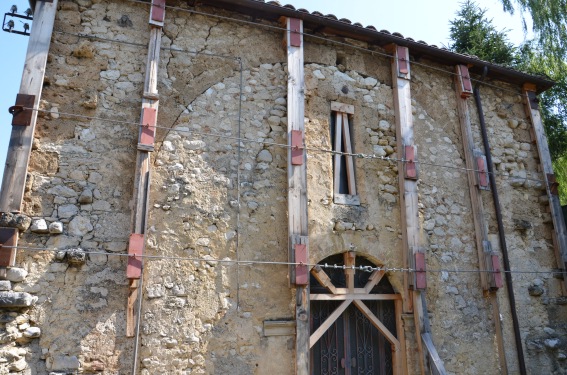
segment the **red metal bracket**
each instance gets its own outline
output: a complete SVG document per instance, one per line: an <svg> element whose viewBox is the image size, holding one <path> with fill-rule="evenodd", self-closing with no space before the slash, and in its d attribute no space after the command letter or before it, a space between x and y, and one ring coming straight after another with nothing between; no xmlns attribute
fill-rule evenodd
<svg viewBox="0 0 567 375"><path fill-rule="evenodd" d="M466 65L457 65L457 72L458 80L460 85L459 90L461 98L465 99L471 96L473 92L472 84L468 68Z"/></svg>
<svg viewBox="0 0 567 375"><path fill-rule="evenodd" d="M415 258L415 289L420 290L426 289L427 285L426 278L426 271L425 254L422 252L418 252L414 254Z"/></svg>
<svg viewBox="0 0 567 375"><path fill-rule="evenodd" d="M166 0L152 0L152 4L150 12L150 23L159 26L163 26L163 24L165 17L165 12Z"/></svg>
<svg viewBox="0 0 567 375"><path fill-rule="evenodd" d="M489 184L487 168L486 161L486 157L483 155L476 155L475 159L476 161L477 173L476 171L477 177L477 179L479 188L485 190L489 190Z"/></svg>
<svg viewBox="0 0 567 375"><path fill-rule="evenodd" d="M14 228L0 228L0 268L10 267L15 265L16 251L15 247L17 246L18 242L19 234L18 229Z"/></svg>
<svg viewBox="0 0 567 375"><path fill-rule="evenodd" d="M301 47L301 20L296 18L289 18L289 45L293 47Z"/></svg>
<svg viewBox="0 0 567 375"><path fill-rule="evenodd" d="M139 279L141 276L142 262L142 258L144 246L144 234L138 234L134 233L130 235L128 253L129 257L128 258L127 271L126 269L127 278L132 279Z"/></svg>
<svg viewBox="0 0 567 375"><path fill-rule="evenodd" d="M490 257L492 258L492 268L494 277L495 287L498 288L502 288L503 286L502 274L500 266L500 263L498 255L494 254Z"/></svg>
<svg viewBox="0 0 567 375"><path fill-rule="evenodd" d="M400 46L396 46L397 61L398 71L398 76L403 76L404 78L408 78L406 77L410 72L410 64L409 49L406 47Z"/></svg>
<svg viewBox="0 0 567 375"><path fill-rule="evenodd" d="M295 266L295 285L307 285L309 281L309 277L308 268L306 264L308 263L307 254L307 246L304 244L294 244L295 259L295 263L301 263Z"/></svg>
<svg viewBox="0 0 567 375"><path fill-rule="evenodd" d="M559 187L559 183L558 183L554 174L547 174L547 179L550 192L553 195L558 195L559 193L558 189Z"/></svg>
<svg viewBox="0 0 567 375"><path fill-rule="evenodd" d="M153 149L154 145L155 137L155 132L157 120L157 109L145 107L142 112L141 127L140 135L139 146L149 147Z"/></svg>
<svg viewBox="0 0 567 375"><path fill-rule="evenodd" d="M407 145L404 147L405 173L405 178L410 179L417 180L418 176L417 168L416 163L416 146L412 145Z"/></svg>
<svg viewBox="0 0 567 375"><path fill-rule="evenodd" d="M304 150L303 147L303 132L299 130L291 130L291 165L302 165L303 163Z"/></svg>
<svg viewBox="0 0 567 375"><path fill-rule="evenodd" d="M13 115L12 125L17 126L30 126L32 118L33 112L32 108L34 107L35 99L35 95L17 94L16 101L15 105L9 108L9 112Z"/></svg>

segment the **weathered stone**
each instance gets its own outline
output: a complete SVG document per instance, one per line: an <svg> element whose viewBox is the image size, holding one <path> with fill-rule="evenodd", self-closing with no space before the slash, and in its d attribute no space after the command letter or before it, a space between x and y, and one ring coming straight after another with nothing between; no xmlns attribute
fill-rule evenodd
<svg viewBox="0 0 567 375"><path fill-rule="evenodd" d="M0 212L0 227L7 227L16 228L22 231L26 231L30 227L32 220L31 218L25 215L21 214L16 214Z"/></svg>
<svg viewBox="0 0 567 375"><path fill-rule="evenodd" d="M20 282L24 281L28 274L28 273L25 269L14 267L12 267L7 269L6 275L6 279L12 282Z"/></svg>
<svg viewBox="0 0 567 375"><path fill-rule="evenodd" d="M63 205L58 208L58 217L63 219L67 219L70 218L75 215L78 214L79 210L75 205L71 204L66 204L68 205Z"/></svg>
<svg viewBox="0 0 567 375"><path fill-rule="evenodd" d="M551 338L553 339L548 339L544 340L544 345L549 349L555 349L559 346L560 342L560 340L556 338Z"/></svg>
<svg viewBox="0 0 567 375"><path fill-rule="evenodd" d="M532 286L528 287L528 291L531 296L540 296L544 293L544 289L540 286L536 285L530 285Z"/></svg>
<svg viewBox="0 0 567 375"><path fill-rule="evenodd" d="M80 362L76 356L57 355L53 357L51 369L56 371L65 370L69 371L78 370L80 367Z"/></svg>
<svg viewBox="0 0 567 375"><path fill-rule="evenodd" d="M10 364L9 366L9 370L11 371L20 372L26 369L27 365L25 358L23 358L19 360Z"/></svg>
<svg viewBox="0 0 567 375"><path fill-rule="evenodd" d="M257 161L262 162L268 162L268 163L272 162L273 158L271 154L268 150L264 149L259 152L257 156Z"/></svg>
<svg viewBox="0 0 567 375"><path fill-rule="evenodd" d="M87 254L86 253L83 249L79 248L75 248L71 249L67 249L66 254L67 262L72 265L81 265L85 263L87 258Z"/></svg>
<svg viewBox="0 0 567 375"><path fill-rule="evenodd" d="M12 289L11 282L8 280L0 280L0 291L8 291Z"/></svg>
<svg viewBox="0 0 567 375"><path fill-rule="evenodd" d="M37 338L41 336L41 329L38 327L29 327L23 332L23 336L27 338Z"/></svg>
<svg viewBox="0 0 567 375"><path fill-rule="evenodd" d="M24 292L19 292L5 291L0 293L0 308L14 308L29 307L33 305L37 301L37 297L32 296L31 294Z"/></svg>
<svg viewBox="0 0 567 375"><path fill-rule="evenodd" d="M35 233L46 234L44 233L49 233L49 230L46 221L43 219L37 219L32 221L32 223L30 227L31 232Z"/></svg>
<svg viewBox="0 0 567 375"><path fill-rule="evenodd" d="M93 226L88 218L83 216L77 215L71 221L68 226L68 231L69 235L76 236L83 236L89 232L93 230Z"/></svg>
<svg viewBox="0 0 567 375"><path fill-rule="evenodd" d="M93 194L91 190L89 189L84 189L78 199L79 203L84 204L89 204L93 202Z"/></svg>
<svg viewBox="0 0 567 375"><path fill-rule="evenodd" d="M63 224L60 222L51 222L49 226L49 233L54 234L59 234L63 233Z"/></svg>
<svg viewBox="0 0 567 375"><path fill-rule="evenodd" d="M73 198L78 196L76 195L78 195L76 191L66 186L60 185L58 185L48 190L48 193L51 194L67 198Z"/></svg>

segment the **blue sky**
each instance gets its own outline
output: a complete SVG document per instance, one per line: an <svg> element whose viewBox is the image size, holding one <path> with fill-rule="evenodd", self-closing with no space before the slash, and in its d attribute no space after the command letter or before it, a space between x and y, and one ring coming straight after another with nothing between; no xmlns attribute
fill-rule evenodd
<svg viewBox="0 0 567 375"><path fill-rule="evenodd" d="M406 37L423 40L430 44L441 46L448 44L449 20L453 19L460 6L460 2L456 0L408 0L402 1L380 0L281 0L282 5L288 3L293 5L297 8L304 8L310 11L318 11L324 14L333 14L340 18L347 18L354 22L361 22L364 26L371 25L375 26L378 30L383 29L400 32ZM13 105L18 92L25 59L28 37L4 32L0 32L0 48L2 55L0 62L0 70L2 74L2 86L0 90L0 177L3 173L11 128L11 116L8 112L8 108ZM476 0L480 6L488 9L488 17L493 19L494 24L500 29L508 29L511 41L517 44L523 41L524 37L520 15L513 17L503 13L502 8L498 0ZM9 11L12 4L17 5L20 14L28 8L28 0L2 0L0 7L0 16ZM15 22L22 27L17 19Z"/></svg>

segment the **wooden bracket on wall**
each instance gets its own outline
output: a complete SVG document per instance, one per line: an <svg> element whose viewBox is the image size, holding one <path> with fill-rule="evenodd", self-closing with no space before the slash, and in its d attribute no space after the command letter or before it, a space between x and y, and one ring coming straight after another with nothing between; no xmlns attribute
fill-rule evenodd
<svg viewBox="0 0 567 375"><path fill-rule="evenodd" d="M307 244L295 244L294 247L295 259L295 263L301 263L295 265L295 285L307 285L309 282L309 273L307 263L308 263L307 252Z"/></svg>
<svg viewBox="0 0 567 375"><path fill-rule="evenodd" d="M128 252L129 258L128 256L127 273L127 278L132 279L138 279L141 277L142 267L142 263L141 258L143 254L144 244L145 239L143 234L131 234L129 242Z"/></svg>
<svg viewBox="0 0 567 375"><path fill-rule="evenodd" d="M407 179L418 180L418 171L416 162L417 160L417 146L413 145L404 145L404 159L405 161L404 165L405 177Z"/></svg>
<svg viewBox="0 0 567 375"><path fill-rule="evenodd" d="M474 151L475 164L476 168L475 173L477 180L477 185L479 189L484 190L490 190L489 178L488 173L487 165L486 156L482 154L480 150L476 149Z"/></svg>
<svg viewBox="0 0 567 375"><path fill-rule="evenodd" d="M2 227L0 230L0 268L11 267L15 265L16 251L17 250L13 247L17 247L19 235L18 229L14 228L6 228Z"/></svg>
<svg viewBox="0 0 567 375"><path fill-rule="evenodd" d="M152 4L150 12L150 16L149 23L156 26L161 27L165 26L164 25L166 0L152 0Z"/></svg>
<svg viewBox="0 0 567 375"><path fill-rule="evenodd" d="M304 161L303 133L303 131L299 130L291 130L291 161L292 165L302 165Z"/></svg>
<svg viewBox="0 0 567 375"><path fill-rule="evenodd" d="M155 134L157 121L157 109L155 108L144 107L142 111L141 128L139 134L139 139L138 148L139 150L151 152L154 151Z"/></svg>
<svg viewBox="0 0 567 375"><path fill-rule="evenodd" d="M415 277L414 288L418 290L422 290L426 289L427 285L426 276L426 268L425 253L421 250L415 253L414 252L415 262Z"/></svg>
<svg viewBox="0 0 567 375"><path fill-rule="evenodd" d="M498 255L494 254L493 253L491 257L492 263L492 267L494 282L494 287L498 289L502 288L503 286L503 282L500 264L500 260Z"/></svg>
<svg viewBox="0 0 567 375"><path fill-rule="evenodd" d="M35 101L36 95L21 94L17 94L15 105L9 108L9 113L13 115L12 124L14 126L31 126L32 116L34 111L33 109Z"/></svg>
<svg viewBox="0 0 567 375"><path fill-rule="evenodd" d="M458 82L459 84L457 89L461 98L465 99L469 97L473 94L473 89L471 80L468 68L466 65L457 65L456 67Z"/></svg>
<svg viewBox="0 0 567 375"><path fill-rule="evenodd" d="M406 47L393 44L385 46L385 50L390 53L391 53L394 60L395 67L395 71L398 78L408 79L407 80L411 79L410 60L409 49Z"/></svg>

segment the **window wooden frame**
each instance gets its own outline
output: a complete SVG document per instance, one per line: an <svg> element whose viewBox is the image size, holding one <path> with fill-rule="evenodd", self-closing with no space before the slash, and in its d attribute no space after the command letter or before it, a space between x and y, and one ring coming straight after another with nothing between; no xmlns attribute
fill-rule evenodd
<svg viewBox="0 0 567 375"><path fill-rule="evenodd" d="M360 205L360 200L357 193L354 156L352 156L353 150L349 116L354 114L354 106L337 102L331 102L331 109L334 120L334 130L333 151L340 152L334 155L333 172L333 196L335 204L354 205ZM341 181L346 175L348 194L341 193L340 189ZM344 157L344 165L342 163Z"/></svg>
<svg viewBox="0 0 567 375"><path fill-rule="evenodd" d="M402 319L402 298L400 294L378 294L372 293L373 288L381 282L382 278L387 277L385 271L381 270L373 271L364 287L355 287L355 277L356 269L355 260L358 256L353 252L345 252L344 257L346 288L336 287L327 273L319 264L313 267L310 272L312 276L322 287L326 288L328 293L310 294L310 301L343 301L314 332L310 332L309 346L310 350L350 305L354 305L384 337L391 344L393 367L393 375L401 375L407 373L406 360L405 334ZM364 301L368 300L389 300L394 301L396 325L396 332L391 332L367 306Z"/></svg>

